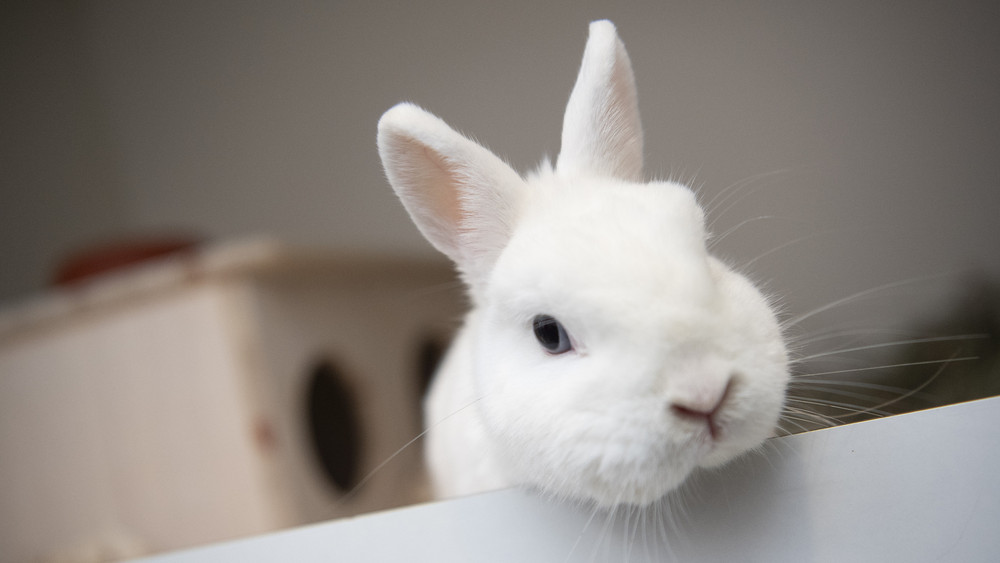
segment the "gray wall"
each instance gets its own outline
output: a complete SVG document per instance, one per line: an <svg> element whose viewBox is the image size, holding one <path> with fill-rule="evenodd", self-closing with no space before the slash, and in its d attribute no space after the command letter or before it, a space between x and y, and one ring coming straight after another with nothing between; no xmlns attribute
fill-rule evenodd
<svg viewBox="0 0 1000 563"><path fill-rule="evenodd" d="M346 2L41 2L0 8L3 83L0 215L0 301L16 299L41 287L54 260L79 243L121 234L179 229L221 238L266 232L291 241L394 253L430 253L383 180L373 143L378 116L398 100L414 100L525 169L557 151L560 116L582 52L588 20L606 17L614 20L633 57L647 134L649 173L693 180L707 202L729 184L750 179L737 204L712 225L719 235L748 218L766 215L777 218L749 222L719 244L719 251L741 264L787 241L810 237L752 263L754 271L797 312L867 287L927 274L975 269L1000 277L996 219L1000 206L1000 12L988 2L690 2L468 1L410 2L363 0ZM927 305L923 297L900 307L907 313Z"/></svg>
<svg viewBox="0 0 1000 563"><path fill-rule="evenodd" d="M129 223L129 187L119 175L120 155L115 151L108 120L111 108L104 105L92 58L88 53L89 31L83 23L84 6L70 3L45 1L41 2L5 2L0 5L0 303L39 289L49 278L56 261L64 250L83 240L114 236Z"/></svg>

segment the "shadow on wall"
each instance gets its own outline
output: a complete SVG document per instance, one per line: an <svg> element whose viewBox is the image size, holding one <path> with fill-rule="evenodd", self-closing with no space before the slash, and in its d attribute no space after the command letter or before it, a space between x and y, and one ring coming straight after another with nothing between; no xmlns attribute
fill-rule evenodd
<svg viewBox="0 0 1000 563"><path fill-rule="evenodd" d="M803 411L796 414L794 422L786 422L786 430L795 432L854 422L1000 395L1000 286L985 276L968 276L956 303L935 318L906 328L894 330L878 327L874 331L848 331L847 335L835 333L821 345L825 352L819 352L799 365L789 391L789 407Z"/></svg>

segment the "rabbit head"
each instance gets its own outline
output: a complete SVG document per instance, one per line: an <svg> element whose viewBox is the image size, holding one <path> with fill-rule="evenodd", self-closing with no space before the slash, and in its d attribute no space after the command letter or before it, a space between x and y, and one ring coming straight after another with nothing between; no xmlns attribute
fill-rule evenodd
<svg viewBox="0 0 1000 563"><path fill-rule="evenodd" d="M719 465L762 443L773 431L782 408L788 376L786 350L776 317L766 298L751 283L708 254L703 213L689 188L672 182L644 182L642 133L630 60L610 21L592 22L580 72L567 106L558 161L524 178L488 150L452 130L443 121L409 103L391 108L379 121L378 146L389 180L425 238L456 263L470 290L474 309L464 330L471 331L469 377L479 399L475 406L495 457L512 480L558 496L593 501L601 505L650 503L677 486L696 468Z"/></svg>

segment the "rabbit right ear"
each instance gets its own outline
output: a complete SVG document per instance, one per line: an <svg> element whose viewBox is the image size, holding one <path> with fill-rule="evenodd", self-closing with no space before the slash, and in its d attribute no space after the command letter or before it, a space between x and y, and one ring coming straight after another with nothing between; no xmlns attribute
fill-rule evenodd
<svg viewBox="0 0 1000 563"><path fill-rule="evenodd" d="M489 272L511 236L523 182L519 175L493 153L456 132L440 119L414 105L404 103L393 107L384 114L378 123L378 149L388 180L423 235L438 249L454 261L473 287L478 286Z"/></svg>
<svg viewBox="0 0 1000 563"><path fill-rule="evenodd" d="M556 167L557 172L566 175L581 174L613 177L624 180L639 182L643 181L643 133L639 115L635 82L630 60L613 24L606 20L591 22L580 71L565 110L562 135L562 145Z"/></svg>

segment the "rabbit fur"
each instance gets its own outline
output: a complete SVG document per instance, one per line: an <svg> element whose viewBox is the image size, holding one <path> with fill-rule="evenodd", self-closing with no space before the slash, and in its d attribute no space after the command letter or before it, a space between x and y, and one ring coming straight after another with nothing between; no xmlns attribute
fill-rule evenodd
<svg viewBox="0 0 1000 563"><path fill-rule="evenodd" d="M674 182L644 181L643 140L631 63L611 21L592 22L581 68L565 111L561 147L557 162L523 178L497 156L414 104L402 103L385 112L378 125L378 147L388 180L423 235L456 264L470 292L472 307L426 397L427 460L436 497L450 497L512 485L526 486L557 497L595 503L601 506L650 504L678 486L697 468L718 466L758 446L773 432L782 408L789 375L787 350L772 304L747 280L707 253L704 216L691 190Z"/></svg>

